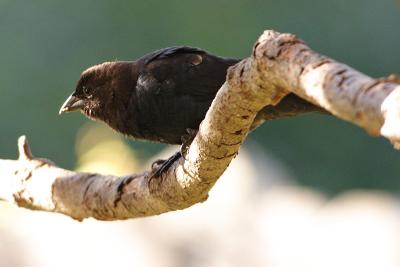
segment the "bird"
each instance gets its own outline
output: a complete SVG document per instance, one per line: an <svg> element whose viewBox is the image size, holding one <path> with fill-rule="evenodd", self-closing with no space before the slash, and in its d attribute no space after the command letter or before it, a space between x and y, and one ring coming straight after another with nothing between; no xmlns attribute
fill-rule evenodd
<svg viewBox="0 0 400 267"><path fill-rule="evenodd" d="M238 63L242 59L226 58L214 55L202 49L188 46L175 46L158 50L147 54L133 61L117 61L105 62L91 67L82 72L74 91L67 99L59 110L59 114L75 111L79 111L90 119L104 122L118 132L128 137L135 139L170 144L188 145L192 139L212 102L221 86L225 82L228 68ZM256 127L266 120L290 116L308 112L323 111L320 107L314 105L292 94L288 94L278 105L265 107L258 113L253 123L252 128ZM166 161L156 162L161 166L155 174L159 176L163 172L177 159L183 154L181 150Z"/></svg>

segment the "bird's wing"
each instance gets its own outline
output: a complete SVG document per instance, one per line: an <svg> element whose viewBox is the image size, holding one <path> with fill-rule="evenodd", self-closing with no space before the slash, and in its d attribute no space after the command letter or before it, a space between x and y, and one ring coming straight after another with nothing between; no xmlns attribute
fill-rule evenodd
<svg viewBox="0 0 400 267"><path fill-rule="evenodd" d="M137 118L138 127L148 136L155 133L158 135L152 138L165 143L180 143L182 136L186 134L186 129L197 129L199 124L203 119L208 109L218 90L225 80L226 72L227 68L236 61L221 58L211 55L204 51L196 48L184 47L173 47L157 51L147 55L138 60L139 72L135 90L135 104L136 108L140 114Z"/></svg>
<svg viewBox="0 0 400 267"><path fill-rule="evenodd" d="M183 46L172 47L159 50L145 56L141 59L142 65L138 81L138 90L146 90L154 91L159 94L173 94L177 96L192 96L201 101L212 100L218 90L225 80L227 68L239 60L228 59L222 58L212 55L201 49Z"/></svg>

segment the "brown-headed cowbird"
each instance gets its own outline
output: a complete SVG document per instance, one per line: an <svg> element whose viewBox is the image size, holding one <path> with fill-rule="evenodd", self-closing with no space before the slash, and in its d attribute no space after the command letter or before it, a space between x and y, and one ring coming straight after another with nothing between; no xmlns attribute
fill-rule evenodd
<svg viewBox="0 0 400 267"><path fill-rule="evenodd" d="M80 111L91 119L103 121L118 132L133 138L171 144L181 144L183 136L187 135L189 129L197 130L217 92L225 80L228 67L236 64L240 60L218 57L200 49L183 46L162 49L148 54L134 61L122 61L108 62L93 66L83 72L76 86L75 90L62 106L60 112ZM269 106L259 112L253 126L259 125L263 120L294 115L301 113L320 110L321 109L291 94L275 107Z"/></svg>

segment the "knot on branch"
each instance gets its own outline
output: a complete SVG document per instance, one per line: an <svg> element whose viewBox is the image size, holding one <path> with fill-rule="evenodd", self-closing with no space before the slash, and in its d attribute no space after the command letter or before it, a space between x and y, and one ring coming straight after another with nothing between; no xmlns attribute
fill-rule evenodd
<svg viewBox="0 0 400 267"><path fill-rule="evenodd" d="M23 135L19 137L18 142L18 147L19 155L18 160L21 161L30 161L34 160L39 162L40 164L38 165L43 165L45 164L53 166L55 165L55 163L48 159L42 158L37 158L35 159L32 154L31 150L29 146L28 141L25 135Z"/></svg>
<svg viewBox="0 0 400 267"><path fill-rule="evenodd" d="M300 44L304 44L304 42L296 36L292 34L287 33L283 34L272 30L266 30L259 38L255 44L253 48L252 56L257 59L260 58L265 57L271 60L276 60L282 53L286 49L293 45Z"/></svg>
<svg viewBox="0 0 400 267"><path fill-rule="evenodd" d="M19 137L18 142L19 160L21 161L26 160L28 161L33 159L33 156L30 149L27 139L25 135L23 135Z"/></svg>

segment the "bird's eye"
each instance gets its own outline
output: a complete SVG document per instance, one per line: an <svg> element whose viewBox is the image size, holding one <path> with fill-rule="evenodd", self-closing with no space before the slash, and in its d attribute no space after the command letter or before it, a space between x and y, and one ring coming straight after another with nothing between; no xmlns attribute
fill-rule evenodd
<svg viewBox="0 0 400 267"><path fill-rule="evenodd" d="M89 87L83 86L82 88L83 92L85 95L89 95L91 90L90 89Z"/></svg>

